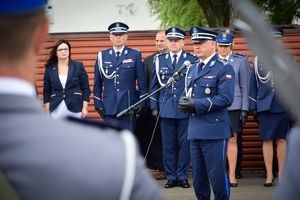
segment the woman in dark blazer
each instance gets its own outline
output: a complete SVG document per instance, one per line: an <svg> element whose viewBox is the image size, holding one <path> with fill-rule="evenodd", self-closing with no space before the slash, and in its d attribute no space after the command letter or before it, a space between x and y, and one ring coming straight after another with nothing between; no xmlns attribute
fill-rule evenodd
<svg viewBox="0 0 300 200"><path fill-rule="evenodd" d="M49 47L50 51L45 63L44 84L43 94L44 102L47 112L49 112L53 118L61 118L67 116L71 116L75 117L82 118L86 117L88 113L87 107L90 99L90 93L91 93L88 80L88 76L86 72L82 62L78 62L71 59L71 47L68 41L64 39L60 39L55 42L53 46Z"/></svg>

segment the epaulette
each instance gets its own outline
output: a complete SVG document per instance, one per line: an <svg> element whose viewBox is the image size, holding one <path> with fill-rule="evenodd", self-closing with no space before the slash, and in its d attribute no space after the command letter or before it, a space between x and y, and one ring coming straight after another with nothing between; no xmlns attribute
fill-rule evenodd
<svg viewBox="0 0 300 200"><path fill-rule="evenodd" d="M238 55L244 57L246 57L246 54L241 53L237 52L234 52L233 56L234 55Z"/></svg>
<svg viewBox="0 0 300 200"><path fill-rule="evenodd" d="M197 57L197 55L189 52L185 52L188 54L192 56Z"/></svg>
<svg viewBox="0 0 300 200"><path fill-rule="evenodd" d="M127 48L132 49L140 52L140 50L130 47Z"/></svg>
<svg viewBox="0 0 300 200"><path fill-rule="evenodd" d="M81 124L89 125L90 126L97 127L103 129L110 128L108 129L113 129L119 131L124 130L124 128L112 125L108 123L99 121L94 121L85 119L81 119L73 117L66 117L66 120L69 121Z"/></svg>
<svg viewBox="0 0 300 200"><path fill-rule="evenodd" d="M167 52L159 54L158 53L157 57L164 56L169 53Z"/></svg>

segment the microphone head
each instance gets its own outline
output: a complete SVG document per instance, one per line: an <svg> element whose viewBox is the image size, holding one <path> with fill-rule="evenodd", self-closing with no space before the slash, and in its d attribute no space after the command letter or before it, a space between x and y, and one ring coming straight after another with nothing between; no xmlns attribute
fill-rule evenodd
<svg viewBox="0 0 300 200"><path fill-rule="evenodd" d="M188 66L192 63L188 60L186 60L184 63L184 65Z"/></svg>

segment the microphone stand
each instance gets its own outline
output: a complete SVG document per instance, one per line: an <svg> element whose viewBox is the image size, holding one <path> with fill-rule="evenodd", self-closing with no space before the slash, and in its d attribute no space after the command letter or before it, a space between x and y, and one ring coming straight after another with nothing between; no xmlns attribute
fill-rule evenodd
<svg viewBox="0 0 300 200"><path fill-rule="evenodd" d="M185 75L180 72L175 72L172 76L168 81L166 85L162 86L156 90L145 97L134 104L130 106L116 115L117 117L118 118L119 118L125 114L132 115L134 114L134 109L136 106L150 97L154 94L158 92L164 88L166 88L170 86L170 84L177 81Z"/></svg>

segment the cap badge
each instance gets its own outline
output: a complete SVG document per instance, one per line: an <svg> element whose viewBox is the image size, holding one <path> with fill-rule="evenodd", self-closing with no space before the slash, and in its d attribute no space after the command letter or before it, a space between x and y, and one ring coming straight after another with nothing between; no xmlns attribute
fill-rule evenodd
<svg viewBox="0 0 300 200"><path fill-rule="evenodd" d="M120 27L120 24L118 23L116 23L116 27Z"/></svg>
<svg viewBox="0 0 300 200"><path fill-rule="evenodd" d="M227 33L230 33L230 30L228 29L227 28L225 32Z"/></svg>
<svg viewBox="0 0 300 200"><path fill-rule="evenodd" d="M174 28L172 28L172 32L176 32L176 29Z"/></svg>
<svg viewBox="0 0 300 200"><path fill-rule="evenodd" d="M195 26L193 29L194 34L195 33L197 32L197 28Z"/></svg>
<svg viewBox="0 0 300 200"><path fill-rule="evenodd" d="M226 33L223 33L222 36L224 38L226 38Z"/></svg>

